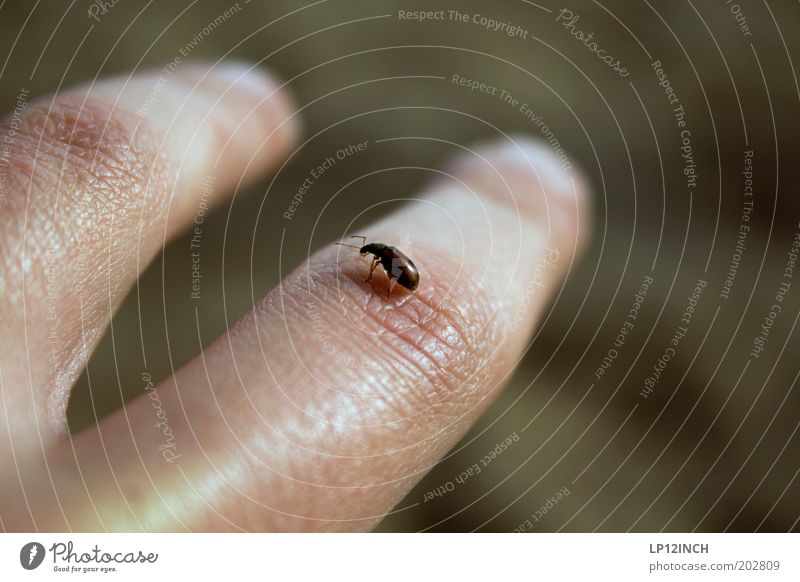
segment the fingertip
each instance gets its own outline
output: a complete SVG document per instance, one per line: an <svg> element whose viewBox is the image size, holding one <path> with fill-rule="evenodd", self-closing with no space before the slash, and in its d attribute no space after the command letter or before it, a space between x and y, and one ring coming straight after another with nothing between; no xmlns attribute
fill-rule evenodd
<svg viewBox="0 0 800 582"><path fill-rule="evenodd" d="M555 149L549 144L526 135L512 135L505 139L484 142L455 157L448 166L449 174L475 192L509 207L522 218L546 230L549 239L558 241L564 246L571 240L570 246L581 247L588 231L589 190L583 173L560 147Z"/></svg>
<svg viewBox="0 0 800 582"><path fill-rule="evenodd" d="M79 97L88 96L95 102L103 102L126 114L133 124L150 128L153 136L151 147L160 151L176 170L180 188L179 206L183 197L191 199L212 175L217 188L227 190L264 173L286 157L299 134L297 109L285 83L256 65L238 61L226 61L216 64L199 61L186 61L175 65L169 64L157 70L138 72L130 76L101 80L89 86L79 87L69 92Z"/></svg>
<svg viewBox="0 0 800 582"><path fill-rule="evenodd" d="M199 63L188 66L179 73L197 103L205 102L206 106L188 114L195 119L189 119L185 126L197 128L199 122L207 127L199 127L193 146L202 154L186 160L188 165L193 166L198 170L190 173L204 176L213 173L226 187L248 182L286 157L300 134L299 118L295 101L285 83L271 73L251 63L235 60L221 63L215 66Z"/></svg>
<svg viewBox="0 0 800 582"><path fill-rule="evenodd" d="M272 142L273 149L284 152L295 143L301 132L301 121L297 113L296 101L286 83L272 72L245 61L231 60L225 62L212 70L213 77L219 81L244 102L251 103L254 117L264 123L265 129L271 130L268 137Z"/></svg>

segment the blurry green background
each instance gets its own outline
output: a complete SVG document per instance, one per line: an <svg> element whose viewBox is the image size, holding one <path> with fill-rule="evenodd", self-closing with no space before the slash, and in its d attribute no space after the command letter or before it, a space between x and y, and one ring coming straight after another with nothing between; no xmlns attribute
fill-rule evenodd
<svg viewBox="0 0 800 582"><path fill-rule="evenodd" d="M335 236L367 205L413 193L430 178L430 172L410 170L377 173L352 185L311 232L329 195L368 172L391 166L436 167L454 151L443 140L464 144L494 137L498 131L536 134L536 128L515 108L448 82L454 73L502 87L532 106L591 180L595 195L590 251L576 267L511 383L483 420L380 526L380 530L510 531L529 518L535 531L563 530L798 530L800 456L797 339L792 336L800 289L793 289L771 334L769 348L738 384L743 364L777 287L800 213L797 191L800 94L794 72L800 59L800 6L795 2L740 2L751 36L745 35L725 1L572 1L569 6L601 47L622 60L632 74L621 79L555 21L558 4L523 1L362 2L335 0L313 3L240 1L240 10L192 50L192 59L251 59L285 79L303 111L305 143L267 191L272 176L217 210L204 226L203 299L191 302L191 264L188 234L175 240L141 278L137 296L128 297L72 397L68 420L76 431L140 393L144 346L148 369L157 380L188 361L280 280L279 259L285 273ZM4 2L0 11L0 54L4 59L0 105L9 110L22 86L37 96L97 77L164 65L231 2L139 2L121 0L95 22L88 17L89 2ZM741 206L743 150L755 151L756 195L753 227L729 301L717 298L734 250ZM319 161L350 142L408 136L437 138L398 140L375 145L324 174L285 233L282 215L300 182ZM642 383L670 339L697 278L709 281L694 323L652 397L640 398ZM650 62L660 59L687 113L700 183L690 200L685 187L679 134ZM530 32L527 40L457 22L404 23L396 17L400 10L455 9L517 24ZM610 347L642 281L650 273L655 279L630 339L610 370L596 383L594 373ZM453 480L515 432L520 438L479 473L460 484ZM571 492L535 523L531 516L564 486ZM453 491L425 503L425 493L449 483ZM374 212L365 212L351 230L376 218Z"/></svg>

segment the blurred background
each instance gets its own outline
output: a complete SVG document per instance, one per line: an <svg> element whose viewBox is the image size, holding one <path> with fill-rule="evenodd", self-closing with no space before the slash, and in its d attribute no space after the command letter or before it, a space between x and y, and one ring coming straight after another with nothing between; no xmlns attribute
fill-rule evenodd
<svg viewBox="0 0 800 582"><path fill-rule="evenodd" d="M590 251L572 271L512 381L480 423L379 526L382 531L629 531L797 531L800 512L800 401L797 326L800 280L791 284L759 357L749 355L782 281L800 216L798 195L800 7L796 2L572 1L572 29L551 0L405 2L326 0L314 2L70 2L10 1L0 3L0 106L10 111L22 87L39 97L60 87L169 63L221 14L235 6L235 12L191 47L190 59L247 59L284 78L302 110L305 142L279 173L238 194L206 219L203 235L203 294L192 301L189 233L174 240L143 276L137 289L122 307L72 397L68 414L72 431L79 430L140 394L144 357L155 381L194 357L312 251L339 236L358 214L351 232L393 208L382 201L413 194L431 178L431 171L387 168L439 166L459 145L489 139L503 132L558 140L571 167L585 171L595 193ZM367 140L371 146L323 173L289 224L282 215L309 171L342 146ZM654 385L647 383L678 329L698 280L706 282L686 334ZM451 83L454 74L488 83L527 103L551 134L502 99ZM460 10L470 21L413 22L399 18L399 10ZM573 31L594 32L593 41L628 70L624 77L600 60ZM515 37L471 21L475 14L520 27ZM615 341L634 303L641 306L622 346ZM671 105L653 62L659 61L679 102ZM745 197L745 152L751 152L753 197ZM746 238L739 238L745 200L753 200ZM683 106L685 128L678 127L674 109ZM342 189L336 203L326 207L332 194ZM481 472L463 476L477 462Z"/></svg>

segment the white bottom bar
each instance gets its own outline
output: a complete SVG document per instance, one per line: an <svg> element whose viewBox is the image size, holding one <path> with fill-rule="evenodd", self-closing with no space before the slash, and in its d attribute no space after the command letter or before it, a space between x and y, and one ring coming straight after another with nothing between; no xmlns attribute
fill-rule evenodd
<svg viewBox="0 0 800 582"><path fill-rule="evenodd" d="M0 580L41 580L54 579L157 580L199 575L205 580L274 579L368 581L451 580L464 581L596 579L631 580L800 580L799 558L800 536L791 534L422 534L0 534Z"/></svg>

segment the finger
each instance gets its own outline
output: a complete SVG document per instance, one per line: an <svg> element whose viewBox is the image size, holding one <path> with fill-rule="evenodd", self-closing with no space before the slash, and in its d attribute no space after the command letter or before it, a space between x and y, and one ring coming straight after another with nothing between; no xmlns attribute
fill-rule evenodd
<svg viewBox="0 0 800 582"><path fill-rule="evenodd" d="M363 232L373 241L412 240L410 253L421 273L420 287L414 294L398 286L387 301L387 276L380 267L370 282L364 282L370 264L350 248L327 246L286 278L254 310L169 381L75 439L76 458L88 491L76 493L62 507L79 507L68 518L70 527L132 528L199 529L359 530L372 528L457 441L491 401L527 345L530 332L574 259L584 227L585 193L542 145L521 139L511 143L484 146L455 164L453 174L438 181L424 196Z"/></svg>
<svg viewBox="0 0 800 582"><path fill-rule="evenodd" d="M141 271L169 237L187 225L199 208L216 204L240 182L263 172L286 153L296 130L289 101L274 79L242 64L225 64L215 67L188 64L177 69L109 79L30 103L24 110L6 119L0 130L6 137L4 204L0 225L0 287L6 302L0 316L0 341L6 346L0 364L5 387L13 388L9 406L22 413L9 420L29 434L32 421L38 420L46 436L66 431L64 414L68 393L113 313Z"/></svg>

